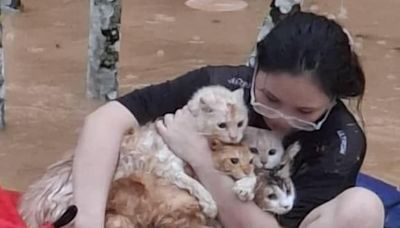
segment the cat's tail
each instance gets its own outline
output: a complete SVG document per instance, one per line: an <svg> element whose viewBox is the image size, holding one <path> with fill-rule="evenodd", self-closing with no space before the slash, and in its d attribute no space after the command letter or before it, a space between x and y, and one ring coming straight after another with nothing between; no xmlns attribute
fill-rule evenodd
<svg viewBox="0 0 400 228"><path fill-rule="evenodd" d="M56 163L49 167L44 175L39 180L32 184L22 196L19 203L18 209L21 216L26 223L28 227L38 227L46 223L51 223L55 221L65 212L68 207L73 204L72 168L72 159L70 158Z"/></svg>

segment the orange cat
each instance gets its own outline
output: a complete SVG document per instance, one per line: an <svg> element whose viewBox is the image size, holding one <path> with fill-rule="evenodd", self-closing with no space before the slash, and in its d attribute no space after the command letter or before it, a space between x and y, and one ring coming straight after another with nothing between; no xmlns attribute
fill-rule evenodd
<svg viewBox="0 0 400 228"><path fill-rule="evenodd" d="M179 188L167 180L156 176L150 172L153 167L147 167L146 170L139 172L127 177L119 179L113 182L109 196L106 213L106 228L143 228L147 227L168 228L189 228L212 227L217 226L215 221L209 221L203 213L197 200L188 192ZM248 147L241 145L223 144L215 140L211 146L213 153L213 157L215 168L236 180L253 175L254 175L253 156Z"/></svg>

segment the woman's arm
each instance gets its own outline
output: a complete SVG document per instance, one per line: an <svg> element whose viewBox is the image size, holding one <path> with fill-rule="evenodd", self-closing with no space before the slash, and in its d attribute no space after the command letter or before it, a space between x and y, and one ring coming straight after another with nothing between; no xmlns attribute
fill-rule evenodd
<svg viewBox="0 0 400 228"><path fill-rule="evenodd" d="M157 129L171 149L180 157L189 163L193 168L202 183L208 190L216 201L218 206L220 220L225 227L230 228L242 227L251 228L267 227L265 228L278 228L279 226L274 217L269 214L264 212L260 209L252 202L242 203L236 196L233 191L233 180L214 169L210 150L204 137L197 134L194 124L195 120L186 107L181 110L178 110L175 115L165 115L164 122L160 121L156 122Z"/></svg>
<svg viewBox="0 0 400 228"><path fill-rule="evenodd" d="M161 116L168 112L173 112L184 105L196 90L210 83L210 79L207 68L205 67L190 72L173 80L168 81L133 91L103 106L87 117L76 149L73 167L73 181L75 192L75 200L79 210L76 222L76 227L81 228L97 228L104 227L104 213L109 189L119 154L119 149L124 133L129 129L133 127L135 128Z"/></svg>
<svg viewBox="0 0 400 228"><path fill-rule="evenodd" d="M104 214L108 192L113 175L119 153L120 144L124 133L130 128L138 125L134 116L123 106L119 103L114 101L107 104L101 107L86 118L78 143L75 153L73 165L73 175L74 195L75 203L79 210L75 223L75 228L88 228L86 227L100 228L104 227Z"/></svg>
<svg viewBox="0 0 400 228"><path fill-rule="evenodd" d="M271 214L264 212L259 208L258 208L254 202L243 202L238 199L232 190L233 186L233 181L228 177L224 175L210 166L198 164L193 164L193 169L202 183L211 194L218 205L218 215L221 222L226 228L259 228L263 227L268 228L278 228L280 227L275 218ZM205 152L210 153L206 147L204 151L194 151L192 152L201 154Z"/></svg>

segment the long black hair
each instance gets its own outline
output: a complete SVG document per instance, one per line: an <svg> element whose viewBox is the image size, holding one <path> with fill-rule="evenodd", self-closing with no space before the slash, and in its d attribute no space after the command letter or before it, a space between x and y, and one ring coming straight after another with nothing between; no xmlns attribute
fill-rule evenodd
<svg viewBox="0 0 400 228"><path fill-rule="evenodd" d="M257 44L258 60L259 69L267 73L280 72L289 73L295 77L309 73L314 81L317 83L328 97L341 99L354 98L358 99L357 109L360 113L360 106L365 90L365 76L357 55L352 49L350 44L348 35L344 32L342 27L336 22L325 17L310 13L302 12L298 12L289 16L277 24L266 37Z"/></svg>

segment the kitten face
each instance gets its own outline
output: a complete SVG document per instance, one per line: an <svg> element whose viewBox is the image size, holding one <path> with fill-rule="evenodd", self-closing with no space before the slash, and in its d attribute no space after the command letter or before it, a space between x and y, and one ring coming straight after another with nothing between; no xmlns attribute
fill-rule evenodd
<svg viewBox="0 0 400 228"><path fill-rule="evenodd" d="M279 166L280 168L281 169L277 171L277 175L282 176L280 177L290 178L291 174L291 168L294 161L295 157L301 149L300 143L297 140L296 142L287 147L282 158L282 160Z"/></svg>
<svg viewBox="0 0 400 228"><path fill-rule="evenodd" d="M270 131L267 130L248 127L245 131L244 141L250 146L251 150L255 155L254 164L259 169L272 169L278 167L281 163L282 160L285 153L280 137Z"/></svg>
<svg viewBox="0 0 400 228"><path fill-rule="evenodd" d="M256 192L255 202L262 210L270 212L277 214L284 214L289 212L293 207L295 199L295 191L293 183L290 178L283 178L278 176L272 175L268 175L266 176L262 176L263 180L260 180L261 184L257 185Z"/></svg>
<svg viewBox="0 0 400 228"><path fill-rule="evenodd" d="M241 145L225 144L217 140L213 140L211 144L211 148L214 154L212 154L215 167L218 170L229 176L235 180L237 180L247 176L254 175L253 155L250 151L248 147Z"/></svg>
<svg viewBox="0 0 400 228"><path fill-rule="evenodd" d="M221 86L209 86L201 89L195 94L188 104L189 109L196 118L198 127L200 133L220 140L227 143L239 143L243 137L243 133L248 122L247 109L243 97L243 89L239 89L234 91L231 91Z"/></svg>
<svg viewBox="0 0 400 228"><path fill-rule="evenodd" d="M290 171L292 162L299 151L300 151L301 147L299 142L295 142L287 148L282 157L279 165L279 169L269 170L265 169L257 173L257 182L255 198L255 202L262 210L270 212L277 214L284 214L289 212L293 207L295 199L295 190L294 185L291 179L291 173Z"/></svg>

